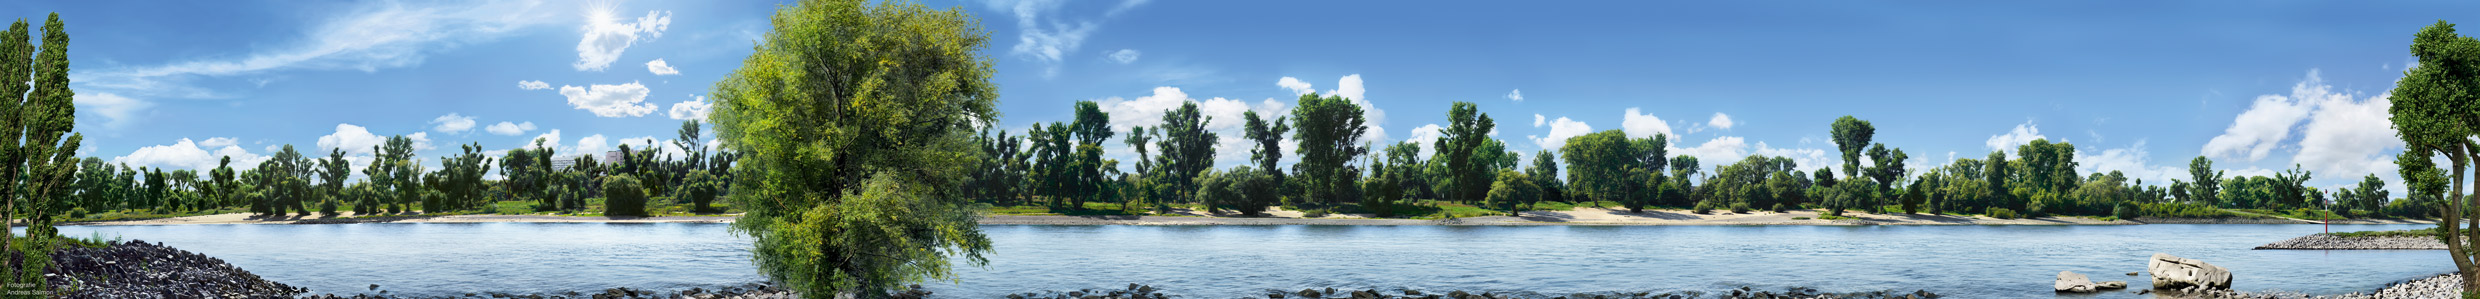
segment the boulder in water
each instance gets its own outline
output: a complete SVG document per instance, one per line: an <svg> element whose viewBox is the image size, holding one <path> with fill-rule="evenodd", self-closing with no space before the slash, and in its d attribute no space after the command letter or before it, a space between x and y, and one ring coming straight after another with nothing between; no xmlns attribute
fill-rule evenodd
<svg viewBox="0 0 2480 299"><path fill-rule="evenodd" d="M2227 289L2231 287L2232 275L2228 269L2198 260L2182 258L2162 253L2158 253L2152 256L2148 264L2148 272L2153 275L2152 284L2155 289L2174 289L2190 287L2200 287L2206 289Z"/></svg>
<svg viewBox="0 0 2480 299"><path fill-rule="evenodd" d="M2096 284L2096 289L2103 290L2109 290L2122 289L2126 288L2126 282L2122 281L2108 281L2104 282L2100 282Z"/></svg>
<svg viewBox="0 0 2480 299"><path fill-rule="evenodd" d="M2062 271L2057 276L2053 283L2054 291L2058 292L2079 293L2088 293L2097 291L2097 286L2085 275L2074 273L2070 271Z"/></svg>

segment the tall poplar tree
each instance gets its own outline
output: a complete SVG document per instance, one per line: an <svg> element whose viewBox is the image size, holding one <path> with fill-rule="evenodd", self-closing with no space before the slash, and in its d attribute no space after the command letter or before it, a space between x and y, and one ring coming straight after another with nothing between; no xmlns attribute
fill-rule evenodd
<svg viewBox="0 0 2480 299"><path fill-rule="evenodd" d="M77 169L74 155L82 140L82 134L70 134L75 124L74 90L69 87L68 37L59 15L55 12L45 20L39 53L30 41L29 24L22 19L13 23L5 33L0 33L0 96L0 124L0 173L12 175L4 178L11 183L0 184L0 197L5 197L5 207L0 207L0 223L22 220L28 225L27 234L34 242L14 242L15 232L0 232L0 244L9 244L13 253L22 254L22 262L5 273L11 283L45 284L43 273L50 263L49 257L58 234L52 225L54 201L68 194L68 186ZM10 212L22 210L26 215L15 215Z"/></svg>

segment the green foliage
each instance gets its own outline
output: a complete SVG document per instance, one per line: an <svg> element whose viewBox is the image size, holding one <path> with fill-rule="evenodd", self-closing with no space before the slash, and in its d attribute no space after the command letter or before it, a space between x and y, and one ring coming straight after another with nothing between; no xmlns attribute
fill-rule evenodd
<svg viewBox="0 0 2480 299"><path fill-rule="evenodd" d="M1166 203L1176 200L1194 199L1193 191L1197 190L1197 177L1212 168L1218 134L1203 127L1212 119L1202 116L1194 102L1184 102L1181 107L1166 112L1162 118L1163 124L1155 128L1164 135L1156 145L1161 152L1153 166L1159 172L1148 176L1155 177L1170 194L1159 200ZM1156 213L1168 213L1169 204L1157 204ZM1303 163L1308 163L1305 156ZM1304 153L1310 149L1303 148Z"/></svg>
<svg viewBox="0 0 2480 299"><path fill-rule="evenodd" d="M788 288L806 294L854 293L881 297L887 289L923 280L953 278L949 258L960 257L975 265L983 264L991 242L979 231L972 205L956 189L981 157L971 140L972 125L996 123L996 85L990 83L991 61L981 55L988 44L987 33L962 9L934 10L914 3L811 0L780 8L772 20L773 27L745 63L718 82L712 96L717 99L711 119L725 147L741 154L730 175L735 178L728 198L746 213L733 223L733 230L753 239L757 269ZM1188 148L1200 152L1172 167L1203 170L1212 137L1206 136ZM1202 121L1189 124L1200 133Z"/></svg>
<svg viewBox="0 0 2480 299"><path fill-rule="evenodd" d="M54 12L44 22L40 51L35 51L26 20L15 21L0 39L0 173L12 174L0 186L0 198L7 198L8 211L0 211L0 223L26 223L26 238L10 242L16 233L0 232L0 242L11 248L0 253L15 254L21 260L14 269L5 269L10 284L44 284L44 272L51 264L50 254L57 244L58 232L53 223L62 206L58 201L70 194L70 182L78 173L75 152L81 145L82 135L71 135L75 125L74 90L70 88L70 68L67 50L69 39L59 15Z"/></svg>
<svg viewBox="0 0 2480 299"><path fill-rule="evenodd" d="M2011 209L2003 208L1990 208L1986 214L1989 217L2001 219L2018 219L2023 217Z"/></svg>
<svg viewBox="0 0 2480 299"><path fill-rule="evenodd" d="M639 181L631 175L623 174L609 177L603 179L603 184L605 199L605 207L604 214L612 216L647 216L646 209L648 198L646 192Z"/></svg>
<svg viewBox="0 0 2480 299"><path fill-rule="evenodd" d="M1715 209L1712 201L1698 201L1693 207L1691 211L1695 214L1710 214Z"/></svg>
<svg viewBox="0 0 2480 299"><path fill-rule="evenodd" d="M1301 160L1294 168L1300 173L1305 194L1299 194L1309 201L1331 206L1358 200L1360 170L1351 166L1350 162L1369 151L1367 146L1357 142L1369 130L1365 123L1363 108L1340 96L1320 96L1305 93L1299 99L1300 106L1294 109L1290 117ZM1271 166L1271 160L1260 159L1261 167ZM1279 133L1268 128L1264 133Z"/></svg>
<svg viewBox="0 0 2480 299"><path fill-rule="evenodd" d="M1733 213L1737 213L1744 214L1750 212L1751 210L1747 203L1741 202L1730 203L1730 209Z"/></svg>
<svg viewBox="0 0 2480 299"><path fill-rule="evenodd" d="M1446 186L1450 186L1448 192L1444 192L1445 199L1462 202L1472 202L1482 199L1491 186L1490 176L1496 173L1489 168L1489 161L1481 160L1481 155L1496 153L1481 149L1491 139L1486 135L1495 128L1495 122L1485 113L1478 112L1476 105L1471 102L1453 102L1448 114L1449 126L1440 132L1441 136L1435 141L1437 153L1434 157L1446 166L1447 173Z"/></svg>
<svg viewBox="0 0 2480 299"><path fill-rule="evenodd" d="M1519 215L1524 207L1539 201L1542 193L1541 189L1528 175L1510 170L1501 170L1497 177L1496 181L1492 183L1492 188L1488 194L1486 200L1491 208L1507 211L1511 215Z"/></svg>
<svg viewBox="0 0 2480 299"><path fill-rule="evenodd" d="M1834 120L1831 126L1830 136L1837 146L1841 154L1844 165L1843 173L1847 175L1855 175L1861 173L1859 166L1864 149L1871 144L1874 133L1874 127L1870 122L1847 115Z"/></svg>

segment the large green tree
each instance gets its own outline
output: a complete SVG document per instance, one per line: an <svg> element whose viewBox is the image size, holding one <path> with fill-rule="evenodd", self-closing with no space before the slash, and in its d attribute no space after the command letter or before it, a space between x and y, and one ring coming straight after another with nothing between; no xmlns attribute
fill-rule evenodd
<svg viewBox="0 0 2480 299"><path fill-rule="evenodd" d="M2211 160L2203 156L2199 156L2191 160L2189 170L2192 180L2187 190L2191 203L2197 203L2209 205L2218 205L2220 201L2218 197L2219 189L2224 173L2213 169Z"/></svg>
<svg viewBox="0 0 2480 299"><path fill-rule="evenodd" d="M1490 162L1480 159L1482 155L1491 153L1483 150L1483 146L1490 138L1486 135L1495 128L1495 122L1485 113L1478 112L1476 104L1458 101L1453 103L1448 115L1449 126L1444 129L1436 143L1437 157L1432 158L1442 160L1448 171L1448 183L1452 186L1445 195L1449 200L1468 203L1480 201L1493 183L1489 181L1496 173L1484 173Z"/></svg>
<svg viewBox="0 0 2480 299"><path fill-rule="evenodd" d="M80 147L82 135L69 135L75 124L74 90L69 87L68 35L58 14L54 13L45 20L39 53L32 42L27 22L22 19L13 23L5 33L0 33L0 172L9 183L0 183L0 199L6 199L5 207L0 207L0 222L22 221L27 224L26 236L36 242L14 242L14 232L0 232L0 244L10 244L11 252L21 254L21 262L5 272L11 283L45 284L43 274L50 264L49 257L59 233L52 225L54 201L70 193L68 186L76 172L75 150ZM17 215L9 213L21 210L27 214Z"/></svg>
<svg viewBox="0 0 2480 299"><path fill-rule="evenodd" d="M1868 121L1858 119L1852 116L1846 115L1835 120L1831 125L1831 138L1838 148L1844 164L1842 175L1849 177L1860 177L1860 159L1864 151L1871 143L1875 131L1873 125Z"/></svg>
<svg viewBox="0 0 2480 299"><path fill-rule="evenodd" d="M1162 135L1155 148L1160 151L1153 166L1160 173L1156 175L1157 182L1170 191L1169 198L1157 200L1156 213L1168 213L1170 207L1167 203L1176 200L1194 200L1198 176L1212 169L1216 142L1220 135L1204 128L1212 118L1203 116L1195 102L1184 102L1181 107L1166 111L1162 117L1163 123L1156 128Z"/></svg>
<svg viewBox="0 0 2480 299"><path fill-rule="evenodd" d="M1299 97L1300 105L1290 117L1301 160L1295 167L1301 172L1306 194L1301 196L1331 208L1358 194L1358 172L1349 162L1367 152L1367 146L1357 142L1367 131L1363 108L1340 96L1319 96L1311 94ZM1385 207L1364 207L1372 209L1382 209Z"/></svg>
<svg viewBox="0 0 2480 299"><path fill-rule="evenodd" d="M971 265L982 265L992 242L979 231L976 213L957 188L980 156L971 138L974 125L996 122L997 85L991 83L992 61L982 55L989 41L985 30L962 9L934 10L923 5L901 1L807 0L778 9L770 30L743 64L717 83L713 96L718 99L711 120L726 148L742 156L732 170L735 181L729 197L744 213L732 229L753 239L756 264L762 273L798 292L825 297L843 293L882 296L887 289L928 279L953 279L950 258L962 257Z"/></svg>
<svg viewBox="0 0 2480 299"><path fill-rule="evenodd" d="M2441 237L2448 248L2450 258L2464 279L2462 288L2466 298L2472 298L2480 289L2480 248L2473 248L2473 240L2480 239L2480 217L2471 217L2471 207L2480 206L2480 197L2464 197L2465 174L2474 166L2475 155L2480 155L2480 145L2473 141L2480 133L2474 126L2480 124L2480 40L2458 34L2451 23L2440 21L2415 33L2409 50L2419 61L2418 66L2407 71L2404 78L2398 80L2390 98L2390 120L2406 147L2405 156L2418 156L2423 163L2428 156L2439 155L2447 158L2451 190L2445 194L2440 225ZM2414 171L2422 171L2423 165L2399 165L2407 178L2417 177Z"/></svg>

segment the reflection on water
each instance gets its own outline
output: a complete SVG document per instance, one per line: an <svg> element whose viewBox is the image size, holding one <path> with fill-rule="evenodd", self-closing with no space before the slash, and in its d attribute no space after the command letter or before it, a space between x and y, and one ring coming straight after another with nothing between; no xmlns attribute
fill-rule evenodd
<svg viewBox="0 0 2480 299"><path fill-rule="evenodd" d="M1347 226L985 226L996 247L986 268L958 267L962 284L932 283L924 285L946 298L989 298L1011 293L1149 284L1192 297L1215 298L1254 296L1264 290L1312 288L1528 291L1547 293L1622 291L1716 290L1742 286L1771 289L1803 285L1833 291L1924 289L1960 298L2049 296L2049 284L2059 270L2082 272L2098 281L2125 280L2134 289L2146 288L2148 277L2122 275L2143 270L2145 258L2158 251L2203 260L2232 269L2241 290L2281 289L2323 294L2373 290L2387 283L2451 271L2442 251L2256 251L2247 248L2319 231L2314 225L2145 225L2137 226L1900 226L1844 227L1791 226L1537 227ZM620 286L671 290L762 281L750 263L747 240L727 233L725 224L609 224L489 223L449 224L94 226L63 227L63 233L82 236L95 232L153 241L218 257L268 278L325 293L358 293L374 282L393 293L448 294L475 291L543 292L588 291ZM2423 225L2359 225L2336 230L2383 230L2427 227ZM2134 297L2120 291L2095 297Z"/></svg>

